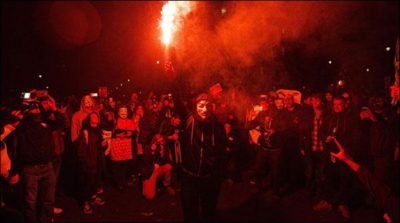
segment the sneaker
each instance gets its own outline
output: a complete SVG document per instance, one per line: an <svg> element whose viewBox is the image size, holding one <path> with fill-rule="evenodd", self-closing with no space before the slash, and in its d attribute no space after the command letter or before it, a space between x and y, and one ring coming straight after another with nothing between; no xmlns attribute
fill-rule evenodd
<svg viewBox="0 0 400 223"><path fill-rule="evenodd" d="M103 194L104 193L104 189L101 187L99 187L96 192L98 194Z"/></svg>
<svg viewBox="0 0 400 223"><path fill-rule="evenodd" d="M313 206L313 210L316 211L330 211L332 210L332 206L329 202L322 200L320 202Z"/></svg>
<svg viewBox="0 0 400 223"><path fill-rule="evenodd" d="M339 205L338 208L344 218L349 219L351 216L350 212L347 206L345 205Z"/></svg>
<svg viewBox="0 0 400 223"><path fill-rule="evenodd" d="M85 202L85 204L83 208L84 215L85 214L92 214L93 212L92 208L88 202Z"/></svg>
<svg viewBox="0 0 400 223"><path fill-rule="evenodd" d="M105 201L99 197L97 196L93 199L92 200L91 204L94 205L99 205L100 206L105 204Z"/></svg>
<svg viewBox="0 0 400 223"><path fill-rule="evenodd" d="M63 211L63 209L55 207L54 207L53 211L55 215L57 214L61 214Z"/></svg>
<svg viewBox="0 0 400 223"><path fill-rule="evenodd" d="M152 212L141 212L141 215L148 217L152 216L155 214Z"/></svg>

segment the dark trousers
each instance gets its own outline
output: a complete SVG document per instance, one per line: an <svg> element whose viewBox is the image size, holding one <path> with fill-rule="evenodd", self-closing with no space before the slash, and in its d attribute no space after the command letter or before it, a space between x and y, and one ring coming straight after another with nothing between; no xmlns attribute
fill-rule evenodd
<svg viewBox="0 0 400 223"><path fill-rule="evenodd" d="M86 166L82 165L80 171L80 184L81 186L80 201L82 205L85 202L89 202L92 196L96 193L97 187L97 173L96 168L87 168Z"/></svg>
<svg viewBox="0 0 400 223"><path fill-rule="evenodd" d="M122 161L111 161L113 173L113 178L116 186L121 189L126 186L127 182L128 174L129 163L133 160L124 160Z"/></svg>
<svg viewBox="0 0 400 223"><path fill-rule="evenodd" d="M268 171L266 179L266 183L276 191L280 185L280 178L279 173L281 158L281 149L272 149L274 150L259 148L256 154L255 161L255 165L254 163L253 170L254 174L257 185L261 190L263 186L263 181L265 173L265 170L269 170Z"/></svg>
<svg viewBox="0 0 400 223"><path fill-rule="evenodd" d="M220 189L220 180L216 177L211 176L202 178L198 177L191 176L185 173L183 173L181 181L181 197L183 213L185 222L189 222L198 221L205 222L216 221L216 209L218 197Z"/></svg>
<svg viewBox="0 0 400 223"><path fill-rule="evenodd" d="M327 200L334 204L339 205L343 204L348 205L355 202L354 198L357 190L361 190L357 184L355 173L344 163L340 161L336 160L336 163L334 164L331 163L327 164L327 179L325 185L325 193Z"/></svg>
<svg viewBox="0 0 400 223"><path fill-rule="evenodd" d="M38 221L45 222L50 222L53 218L54 214L53 213L55 194L56 179L52 163L50 162L46 164L34 165L25 165L23 168L23 173L25 189L25 202L24 215L27 221L34 222ZM41 208L41 213L38 219L37 214L36 208L39 201ZM38 194L40 196L38 201Z"/></svg>
<svg viewBox="0 0 400 223"><path fill-rule="evenodd" d="M296 145L287 145L283 148L282 153L281 171L282 175L282 183L286 186L293 189L299 187L304 181L304 166L302 165L302 161L301 159L299 150Z"/></svg>
<svg viewBox="0 0 400 223"><path fill-rule="evenodd" d="M326 179L325 167L327 162L329 162L329 157L325 154L321 152L311 152L308 154L306 154L305 159L305 170L306 184L306 188L309 192L314 193L319 197L325 196L323 195L324 191L323 191Z"/></svg>

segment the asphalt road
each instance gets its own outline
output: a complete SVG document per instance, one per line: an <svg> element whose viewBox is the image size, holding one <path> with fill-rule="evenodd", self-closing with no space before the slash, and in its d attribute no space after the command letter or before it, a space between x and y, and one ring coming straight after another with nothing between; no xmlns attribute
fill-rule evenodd
<svg viewBox="0 0 400 223"><path fill-rule="evenodd" d="M313 212L312 207L317 201L313 198L308 197L303 189L282 197L275 196L269 191L255 194L251 192L252 185L245 181L234 183L231 187L226 183L222 184L218 205L218 211L219 221L228 222L253 222L257 221L268 222L379 222L383 222L376 211L374 209L364 206L352 211L352 218L348 220L344 219L338 210L333 210L330 212ZM177 193L173 196L161 191L153 201L147 201L142 198L139 187L136 183L135 185L128 187L123 191L119 191L112 187L107 186L102 196L106 203L102 206L95 207L93 213L89 215L83 213L82 209L74 198L64 195L57 196L57 206L63 208L63 213L56 216L56 222L80 222L84 221L105 222L182 222L183 218L180 203L179 187L176 187Z"/></svg>

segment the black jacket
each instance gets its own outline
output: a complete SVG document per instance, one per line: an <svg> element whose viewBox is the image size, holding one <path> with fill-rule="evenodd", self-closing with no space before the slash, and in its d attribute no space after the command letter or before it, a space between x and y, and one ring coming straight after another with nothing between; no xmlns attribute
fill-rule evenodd
<svg viewBox="0 0 400 223"><path fill-rule="evenodd" d="M193 116L190 116L187 121L185 131L184 129L182 140L182 167L184 172L194 176L208 176L212 175L217 176L221 176L223 168L224 153L226 146L226 142L222 125L218 123L215 117L211 117L205 121L201 121Z"/></svg>
<svg viewBox="0 0 400 223"><path fill-rule="evenodd" d="M53 160L54 154L54 145L52 142L52 130L49 123L43 122L36 122L32 119L28 118L23 121L17 129L17 146L18 160L20 165L28 165L45 164Z"/></svg>

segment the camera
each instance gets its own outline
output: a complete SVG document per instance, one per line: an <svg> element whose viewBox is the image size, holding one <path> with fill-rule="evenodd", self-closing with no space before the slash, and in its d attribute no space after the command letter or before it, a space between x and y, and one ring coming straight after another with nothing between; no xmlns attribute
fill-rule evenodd
<svg viewBox="0 0 400 223"><path fill-rule="evenodd" d="M31 92L22 92L21 95L21 99L28 101L32 100L33 101L39 100L38 101L44 100L48 98L48 91L46 90L37 90L39 91Z"/></svg>
<svg viewBox="0 0 400 223"><path fill-rule="evenodd" d="M21 99L31 99L31 93L27 92L22 92L21 95Z"/></svg>

